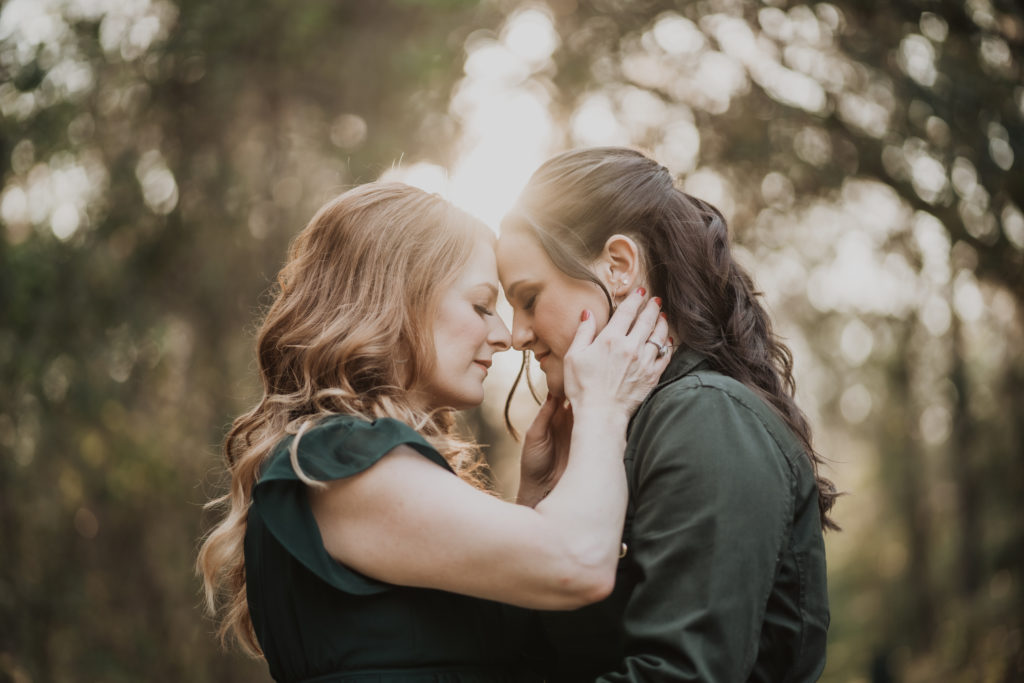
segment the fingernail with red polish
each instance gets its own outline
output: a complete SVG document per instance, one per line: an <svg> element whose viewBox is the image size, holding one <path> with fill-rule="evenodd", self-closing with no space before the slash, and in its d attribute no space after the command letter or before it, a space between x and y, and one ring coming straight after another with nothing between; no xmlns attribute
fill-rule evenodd
<svg viewBox="0 0 1024 683"><path fill-rule="evenodd" d="M674 344L674 339L671 337L669 337L668 340L670 345Z"/></svg>
<svg viewBox="0 0 1024 683"><path fill-rule="evenodd" d="M640 287L635 291L642 296L646 295L646 291L644 287Z"/></svg>
<svg viewBox="0 0 1024 683"><path fill-rule="evenodd" d="M591 314L590 311L586 309L582 311L580 319L581 321L585 321L589 319Z"/></svg>
<svg viewBox="0 0 1024 683"><path fill-rule="evenodd" d="M659 297L653 297L653 301L655 302L657 306L661 307L662 305L662 299Z"/></svg>
<svg viewBox="0 0 1024 683"><path fill-rule="evenodd" d="M660 312L659 315L661 319L667 320L667 317L665 313L664 312Z"/></svg>

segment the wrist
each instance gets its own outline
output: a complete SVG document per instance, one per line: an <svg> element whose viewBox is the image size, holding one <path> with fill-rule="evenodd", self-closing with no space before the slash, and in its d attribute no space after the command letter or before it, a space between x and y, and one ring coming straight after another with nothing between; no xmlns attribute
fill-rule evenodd
<svg viewBox="0 0 1024 683"><path fill-rule="evenodd" d="M612 413L593 413L575 422L572 438L572 445L577 448L581 447L592 453L603 452L614 453L617 458L621 459L625 446L629 416L614 412Z"/></svg>
<svg viewBox="0 0 1024 683"><path fill-rule="evenodd" d="M624 404L602 400L589 400L582 399L572 402L574 424L586 423L590 426L597 424L606 423L613 429L620 427L624 430L630 418L630 413Z"/></svg>

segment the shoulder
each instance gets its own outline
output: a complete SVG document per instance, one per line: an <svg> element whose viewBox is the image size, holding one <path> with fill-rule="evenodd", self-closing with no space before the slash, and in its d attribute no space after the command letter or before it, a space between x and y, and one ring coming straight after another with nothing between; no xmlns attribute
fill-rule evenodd
<svg viewBox="0 0 1024 683"><path fill-rule="evenodd" d="M700 370L686 375L657 387L639 409L634 420L636 429L650 427L650 423L671 415L675 421L700 421L720 412L722 408L739 409L735 416L759 419L759 404L764 404L750 389L737 380L713 371Z"/></svg>
<svg viewBox="0 0 1024 683"><path fill-rule="evenodd" d="M727 463L743 464L758 468L770 467L774 469L784 461L790 466L801 451L798 441L777 413L757 394L741 382L715 371L697 370L658 387L637 412L629 439L638 461L654 459L676 461L690 465L702 463L717 470Z"/></svg>
<svg viewBox="0 0 1024 683"><path fill-rule="evenodd" d="M397 447L404 445L412 448L428 459L449 470L449 464L426 439L410 426L396 419L388 417L369 420L347 414L336 414L321 418L299 436L287 435L275 447L263 471L261 481L298 478L292 463L293 446L298 464L309 478L324 481L347 477L367 469Z"/></svg>
<svg viewBox="0 0 1024 683"><path fill-rule="evenodd" d="M700 422L708 420L715 422L729 421L766 431L784 452L798 444L796 438L782 418L766 401L747 385L731 377L712 370L698 370L657 388L637 413L637 425L669 414L685 422L693 421Z"/></svg>
<svg viewBox="0 0 1024 683"><path fill-rule="evenodd" d="M763 402L751 389L738 380L713 370L700 369L689 373L677 379L657 387L650 397L645 406L651 409L657 409L678 403L700 405L709 400L722 400L735 401L746 406L751 407Z"/></svg>

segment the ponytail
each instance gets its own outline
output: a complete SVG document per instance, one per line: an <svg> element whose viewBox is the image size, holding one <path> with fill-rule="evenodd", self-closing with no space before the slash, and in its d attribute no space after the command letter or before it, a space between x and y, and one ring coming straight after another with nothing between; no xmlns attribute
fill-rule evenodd
<svg viewBox="0 0 1024 683"><path fill-rule="evenodd" d="M819 509L823 528L840 530L829 514L838 495L834 484L820 473L820 466L824 461L813 445L810 424L795 402L792 352L775 333L769 316L749 274L733 257L729 247L726 221L716 207L674 188L675 198L666 205L666 220L655 221L666 233L658 244L678 244L683 240L703 239L706 258L698 269L684 262L673 262L673 256L682 256L683 249L668 249L658 265L651 264L651 290L665 292L663 310L681 329L687 346L705 355L714 369L743 383L769 404L799 439L812 466L817 484ZM682 220L681 214L695 211L700 222ZM677 304L695 299L700 299L698 307ZM691 292L702 292L702 296L683 296L687 288Z"/></svg>

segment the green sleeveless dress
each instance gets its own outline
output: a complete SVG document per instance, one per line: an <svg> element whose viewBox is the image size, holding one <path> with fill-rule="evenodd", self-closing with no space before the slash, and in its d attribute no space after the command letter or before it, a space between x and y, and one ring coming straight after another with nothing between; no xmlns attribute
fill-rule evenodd
<svg viewBox="0 0 1024 683"><path fill-rule="evenodd" d="M523 653L532 649L527 641L532 625L529 611L486 600L435 590L392 585L365 576L332 559L325 549L307 498L307 488L297 477L290 464L289 449L293 437L286 438L277 447L265 465L253 493L244 545L248 608L273 679L283 682L324 683L523 683L541 680ZM429 460L451 472L449 464L416 432L402 422L387 417L370 422L341 415L327 418L305 433L299 443L298 460L305 474L320 481L336 480L364 471L399 444L410 446Z"/></svg>

